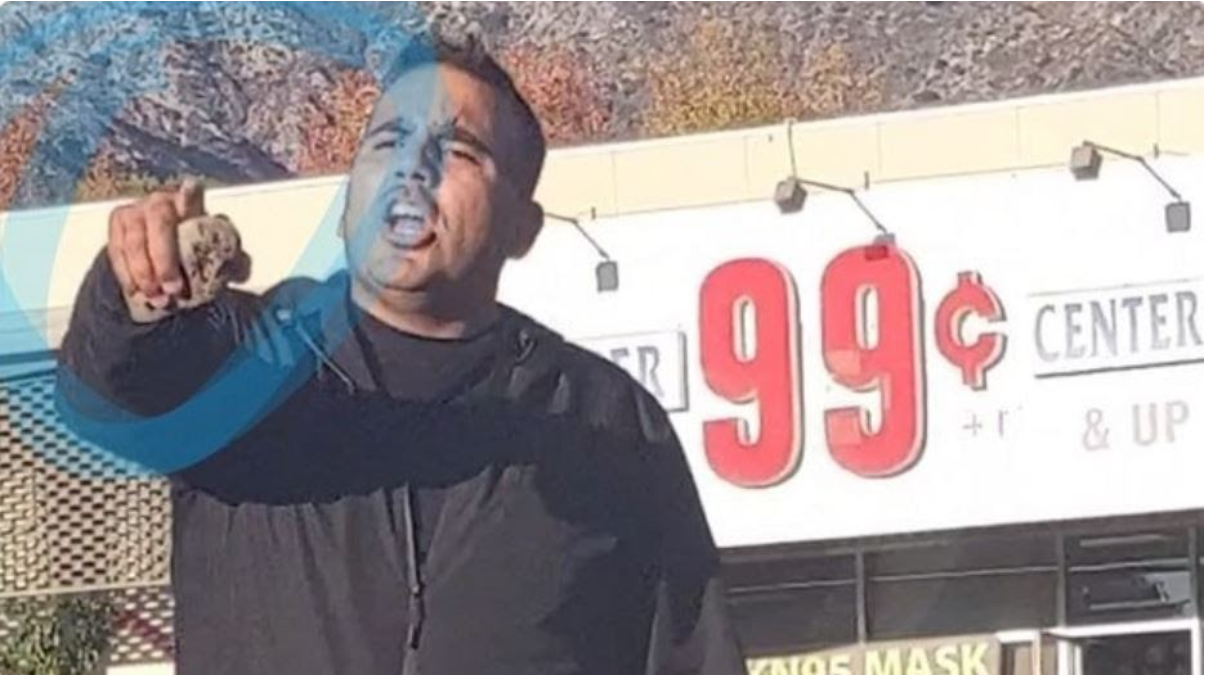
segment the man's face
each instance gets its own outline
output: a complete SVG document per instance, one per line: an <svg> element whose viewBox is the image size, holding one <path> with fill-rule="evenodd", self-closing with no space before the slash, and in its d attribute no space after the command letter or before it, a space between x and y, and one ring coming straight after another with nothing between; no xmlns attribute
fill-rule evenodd
<svg viewBox="0 0 1206 676"><path fill-rule="evenodd" d="M354 280L384 303L398 295L428 303L492 300L504 260L522 255L532 243L542 220L540 210L514 180L522 149L513 104L486 83L452 66L434 65L410 70L384 92L372 115L351 170L347 205L341 227Z"/></svg>

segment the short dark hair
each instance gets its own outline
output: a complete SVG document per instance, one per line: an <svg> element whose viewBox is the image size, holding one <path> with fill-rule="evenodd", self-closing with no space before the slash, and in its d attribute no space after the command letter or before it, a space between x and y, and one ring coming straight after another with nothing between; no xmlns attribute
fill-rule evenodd
<svg viewBox="0 0 1206 676"><path fill-rule="evenodd" d="M518 140L523 156L516 159L514 183L529 197L534 193L547 153L547 142L539 120L528 102L519 91L510 75L487 50L475 36L468 35L455 40L435 31L432 36L417 40L388 76L383 91L387 90L397 79L413 68L434 63L453 67L486 83L510 103L517 126Z"/></svg>

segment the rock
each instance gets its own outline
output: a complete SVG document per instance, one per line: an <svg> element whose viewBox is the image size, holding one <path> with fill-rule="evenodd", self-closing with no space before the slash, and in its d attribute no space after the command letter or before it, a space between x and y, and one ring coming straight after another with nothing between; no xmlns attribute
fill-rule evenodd
<svg viewBox="0 0 1206 676"><path fill-rule="evenodd" d="M245 282L249 278L251 267L250 257L242 249L239 234L229 219L223 215L206 215L184 221L178 228L178 240L181 263L187 278L187 294L184 298L172 301L167 308L159 309L152 306L141 291L126 299L132 320L139 323L154 323L182 310L192 309L212 302L228 284Z"/></svg>

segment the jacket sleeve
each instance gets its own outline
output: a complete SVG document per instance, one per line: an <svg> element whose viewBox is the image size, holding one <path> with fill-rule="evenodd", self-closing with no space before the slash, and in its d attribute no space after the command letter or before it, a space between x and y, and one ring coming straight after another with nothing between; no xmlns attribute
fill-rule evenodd
<svg viewBox="0 0 1206 676"><path fill-rule="evenodd" d="M665 414L657 403L649 397L642 413L646 436L653 439L651 458L656 485L651 490L656 505L658 576L655 608L646 663L647 674L745 674L746 668L729 613L725 589L720 577L719 557L683 450Z"/></svg>
<svg viewBox="0 0 1206 676"><path fill-rule="evenodd" d="M100 253L81 286L59 354L55 406L66 425L93 442L83 430L89 422L152 417L174 409L197 391L222 365L235 346L234 315L237 299L228 294L208 306L185 311L153 324L136 324L129 316L125 301L106 254ZM104 445L108 451L121 456L121 449Z"/></svg>

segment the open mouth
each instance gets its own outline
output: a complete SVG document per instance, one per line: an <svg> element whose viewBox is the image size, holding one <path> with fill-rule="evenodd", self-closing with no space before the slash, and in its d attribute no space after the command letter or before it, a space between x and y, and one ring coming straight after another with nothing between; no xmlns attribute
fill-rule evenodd
<svg viewBox="0 0 1206 676"><path fill-rule="evenodd" d="M434 219L429 217L431 213L431 208L424 208L400 202L390 205L385 217L385 227L383 231L383 238L394 247L404 249L417 249L429 245L435 238Z"/></svg>

